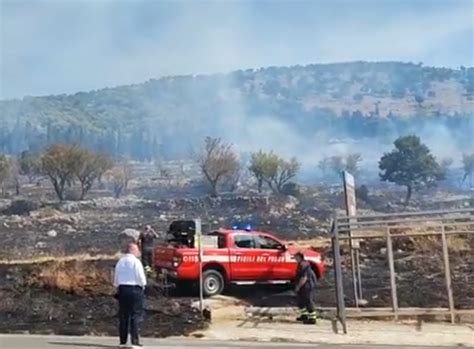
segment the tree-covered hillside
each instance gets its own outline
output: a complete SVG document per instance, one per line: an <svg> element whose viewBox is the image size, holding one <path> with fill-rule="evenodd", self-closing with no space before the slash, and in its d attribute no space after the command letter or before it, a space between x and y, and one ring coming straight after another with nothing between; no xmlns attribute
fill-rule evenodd
<svg viewBox="0 0 474 349"><path fill-rule="evenodd" d="M139 84L66 95L38 97L26 97L21 100L0 101L0 152L17 153L27 149L37 149L56 142L77 143L118 156L130 156L137 159L150 159L156 157L172 158L189 155L195 145L207 135L226 137L235 142L244 141L253 125L262 128L269 120L285 126L300 137L309 139L324 132L326 141L336 138L365 139L385 139L389 144L398 134L421 131L433 123L447 131L460 145L469 143L473 132L474 88L474 68L453 69L424 67L420 64L390 62L384 63L353 62L349 63L266 68L255 70L241 70L226 74L163 77ZM264 127L278 143L281 128Z"/></svg>

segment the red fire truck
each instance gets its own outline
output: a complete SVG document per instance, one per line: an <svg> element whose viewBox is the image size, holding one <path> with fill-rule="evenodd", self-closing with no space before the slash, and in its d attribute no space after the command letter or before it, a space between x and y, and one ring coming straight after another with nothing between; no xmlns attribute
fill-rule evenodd
<svg viewBox="0 0 474 349"><path fill-rule="evenodd" d="M202 264L203 292L205 296L211 296L219 294L230 284L244 285L255 284L281 284L293 282L296 275L296 263L293 256L298 250L286 244L269 233L255 231L249 228L245 229L232 228L234 229L220 229L206 233L203 237L209 242L207 246L203 243L203 251ZM183 282L198 282L200 277L199 254L194 242L194 221L176 221L171 224L169 233L172 237L168 242L168 246L158 246L155 250L155 266L158 273L165 276L172 284L179 284ZM320 254L313 250L304 250L305 259L310 262L318 278L324 277L324 266Z"/></svg>

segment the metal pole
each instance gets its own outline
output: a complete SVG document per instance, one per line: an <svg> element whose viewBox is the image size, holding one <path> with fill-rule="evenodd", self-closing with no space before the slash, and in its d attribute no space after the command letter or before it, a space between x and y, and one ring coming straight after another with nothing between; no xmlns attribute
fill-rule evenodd
<svg viewBox="0 0 474 349"><path fill-rule="evenodd" d="M443 255L445 272L446 284L450 313L451 323L455 324L455 311L453 295L452 287L452 283L450 269L449 254L447 240L445 232L445 227L446 226L442 225L441 230Z"/></svg>
<svg viewBox="0 0 474 349"><path fill-rule="evenodd" d="M202 241L201 220L202 219L198 218L194 220L195 222L195 232L196 232L195 236L197 240L198 246L198 251L199 271L199 306L201 314L202 314L204 309L203 302L203 271L202 264L203 256Z"/></svg>
<svg viewBox="0 0 474 349"><path fill-rule="evenodd" d="M345 309L344 296L343 286L342 273L341 261L339 239L338 235L337 218L337 213L334 218L333 235L333 243L334 265L334 270L336 282L337 313L337 316L342 325L344 334L347 334Z"/></svg>
<svg viewBox="0 0 474 349"><path fill-rule="evenodd" d="M390 228L387 228L386 232L388 260L390 272L391 294L392 302L392 306L394 314L395 320L398 320L398 304L396 284L396 278L395 273L394 260L392 242L390 234Z"/></svg>
<svg viewBox="0 0 474 349"><path fill-rule="evenodd" d="M342 170L342 176L343 182L346 211L347 216L352 216L356 215L356 207L355 188L354 177L347 172ZM348 219L347 223L349 228L348 231L350 239L349 243L351 262L351 266L353 289L353 295L356 308L360 307L359 306L358 282L358 275L356 269L355 256L354 249L357 249L359 246L359 241L352 239L351 223L355 221L352 219Z"/></svg>
<svg viewBox="0 0 474 349"><path fill-rule="evenodd" d="M358 284L357 279L356 268L355 263L356 265L355 258L355 251L352 247L350 247L351 261L352 278L353 284L353 290L355 305L357 309L359 306ZM350 245L352 245L352 238L350 241Z"/></svg>
<svg viewBox="0 0 474 349"><path fill-rule="evenodd" d="M338 333L337 323L338 319L340 322L340 316L339 295L339 286L337 280L337 273L338 275L335 259L336 248L335 235L334 231L332 232L333 236L331 237L331 241L334 260L333 265L334 276L335 282L335 287L336 307L336 313L335 328L335 332ZM333 228L334 229L334 225Z"/></svg>
<svg viewBox="0 0 474 349"><path fill-rule="evenodd" d="M357 249L356 252L356 266L357 272L358 290L358 295L359 299L363 299L362 286L362 282L360 266L360 249Z"/></svg>

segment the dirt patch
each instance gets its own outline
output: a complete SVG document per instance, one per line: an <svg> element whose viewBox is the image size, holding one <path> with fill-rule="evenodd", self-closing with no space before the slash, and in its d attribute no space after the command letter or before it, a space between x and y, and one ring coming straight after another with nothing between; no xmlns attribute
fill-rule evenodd
<svg viewBox="0 0 474 349"><path fill-rule="evenodd" d="M117 335L117 302L113 297L114 289L111 285L110 279L114 261L52 261L39 264L19 265L0 265L0 332L21 332L69 335ZM158 292L151 287L145 301L145 314L141 332L143 336L160 337L183 335L206 327L205 323L200 315L188 299L172 299L160 297Z"/></svg>
<svg viewBox="0 0 474 349"><path fill-rule="evenodd" d="M225 321L213 324L207 331L197 333L196 337L214 340L245 340L267 342L290 342L295 343L302 342L320 344L325 343L333 345L337 344L360 345L361 349L371 345L398 346L402 347L407 346L434 346L438 347L443 346L452 348L457 347L472 347L473 329L464 325L441 324L423 324L422 328L417 327L415 323L386 322L378 321L349 321L348 326L348 334L344 335L333 333L331 321L319 320L318 326L303 326L292 319L291 323L269 320L263 321L259 319L254 321Z"/></svg>

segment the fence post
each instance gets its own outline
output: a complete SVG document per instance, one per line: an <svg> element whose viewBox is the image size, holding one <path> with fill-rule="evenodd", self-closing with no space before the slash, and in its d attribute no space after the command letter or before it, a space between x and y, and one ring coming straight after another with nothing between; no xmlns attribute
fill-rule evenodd
<svg viewBox="0 0 474 349"><path fill-rule="evenodd" d="M398 303L396 283L396 279L394 263L393 249L391 237L390 232L390 227L387 227L386 231L388 260L390 272L391 294L392 302L392 306L394 314L395 320L398 320Z"/></svg>
<svg viewBox="0 0 474 349"><path fill-rule="evenodd" d="M337 273L338 275L336 264L335 252L336 250L335 233L334 231L332 232L333 236L331 238L332 249L333 253L333 268L335 284L336 309L335 323L333 324L334 330L334 331L337 335L338 332L338 327L337 322L340 321L340 316L339 295L339 287L337 279ZM333 228L334 230L334 225Z"/></svg>
<svg viewBox="0 0 474 349"><path fill-rule="evenodd" d="M446 283L446 287L448 295L448 299L450 312L451 323L455 324L455 312L453 294L452 287L452 283L450 270L450 266L448 246L447 241L444 223L441 227L442 244L445 275Z"/></svg>
<svg viewBox="0 0 474 349"><path fill-rule="evenodd" d="M351 261L352 272L353 290L356 308L359 308L359 300L363 299L362 288L360 264L360 248L352 248L352 242L353 238L351 233L350 241Z"/></svg>
<svg viewBox="0 0 474 349"><path fill-rule="evenodd" d="M333 232L333 236L332 240L334 261L334 270L336 285L337 312L337 316L342 325L344 334L347 334L346 319L344 298L344 294L342 276L342 272L340 252L339 234L338 229L337 212L334 217Z"/></svg>
<svg viewBox="0 0 474 349"><path fill-rule="evenodd" d="M359 299L363 299L362 282L361 274L360 261L360 248L356 250L356 266L357 270L358 288L358 293Z"/></svg>
<svg viewBox="0 0 474 349"><path fill-rule="evenodd" d="M358 283L357 281L358 279L356 267L355 253L355 249L352 248L352 239L349 240L350 244L351 264L352 275L353 289L353 294L356 308L359 308L359 300L358 287Z"/></svg>

